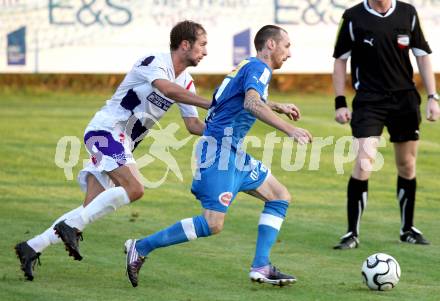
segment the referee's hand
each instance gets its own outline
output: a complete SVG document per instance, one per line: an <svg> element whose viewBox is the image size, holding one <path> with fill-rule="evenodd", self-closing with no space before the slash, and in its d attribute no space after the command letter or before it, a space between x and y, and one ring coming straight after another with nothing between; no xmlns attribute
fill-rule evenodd
<svg viewBox="0 0 440 301"><path fill-rule="evenodd" d="M432 99L428 100L426 111L427 115L426 117L428 121L433 121L431 122L438 120L440 116L440 109L438 101L434 100L435 99Z"/></svg>
<svg viewBox="0 0 440 301"><path fill-rule="evenodd" d="M344 124L350 121L351 119L351 114L350 110L346 107L341 107L335 111L335 119L338 123L343 124Z"/></svg>

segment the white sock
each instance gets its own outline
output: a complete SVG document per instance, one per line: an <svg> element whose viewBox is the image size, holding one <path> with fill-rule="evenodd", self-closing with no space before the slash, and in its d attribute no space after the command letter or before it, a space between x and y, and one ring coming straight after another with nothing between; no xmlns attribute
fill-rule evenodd
<svg viewBox="0 0 440 301"><path fill-rule="evenodd" d="M60 217L47 229L42 233L27 241L27 243L35 252L40 253L49 246L57 243L61 242L61 240L52 228L59 222L77 215L85 208L82 205L66 213Z"/></svg>
<svg viewBox="0 0 440 301"><path fill-rule="evenodd" d="M66 224L79 230L82 232L86 225L93 222L102 217L122 206L131 203L128 195L123 187L115 187L106 190L101 193L97 196L77 215L66 220Z"/></svg>

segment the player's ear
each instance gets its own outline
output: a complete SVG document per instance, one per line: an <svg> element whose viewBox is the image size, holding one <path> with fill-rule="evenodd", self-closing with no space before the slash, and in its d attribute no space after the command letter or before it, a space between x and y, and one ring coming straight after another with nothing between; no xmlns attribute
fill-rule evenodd
<svg viewBox="0 0 440 301"><path fill-rule="evenodd" d="M183 40L181 43L182 49L186 51L190 49L191 49L191 45L189 41L187 40Z"/></svg>
<svg viewBox="0 0 440 301"><path fill-rule="evenodd" d="M266 45L269 50L273 50L275 48L276 44L275 40L273 39L268 39L266 43Z"/></svg>

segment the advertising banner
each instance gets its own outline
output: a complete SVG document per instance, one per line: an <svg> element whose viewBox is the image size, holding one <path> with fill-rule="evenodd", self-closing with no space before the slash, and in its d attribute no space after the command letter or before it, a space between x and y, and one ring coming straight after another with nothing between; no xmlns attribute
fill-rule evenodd
<svg viewBox="0 0 440 301"><path fill-rule="evenodd" d="M25 39L26 33L26 27L22 27L17 30L7 34L7 65L26 65L26 43Z"/></svg>
<svg viewBox="0 0 440 301"><path fill-rule="evenodd" d="M253 43L253 37L259 28L267 24L277 24L288 30L292 43L292 56L279 72L286 73L328 73L332 71L333 61L332 57L333 47L340 18L345 9L360 2L351 0L39 0L9 0L0 2L0 72L84 73L123 73L130 69L137 58L147 53L165 51L169 50L169 32L173 25L182 20L189 19L201 23L208 31L208 56L191 73L225 73L230 71L239 60L246 56L255 54ZM440 72L440 4L439 0L409 0L418 10L425 34L434 53L432 57L434 71ZM12 33L23 38L23 43L19 45L10 43L10 37ZM19 64L14 64L10 59L18 59Z"/></svg>

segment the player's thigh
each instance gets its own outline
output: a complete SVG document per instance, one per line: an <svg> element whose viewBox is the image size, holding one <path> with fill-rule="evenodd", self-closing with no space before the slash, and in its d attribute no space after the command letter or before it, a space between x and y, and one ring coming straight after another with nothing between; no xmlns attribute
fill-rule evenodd
<svg viewBox="0 0 440 301"><path fill-rule="evenodd" d="M83 206L85 207L98 195L102 192L106 190L105 189L93 174L89 173L88 172L87 179L87 189Z"/></svg>
<svg viewBox="0 0 440 301"><path fill-rule="evenodd" d="M200 172L200 177L193 179L191 190L197 200L199 200L204 209L219 212L226 213L229 207L233 202L238 192L235 182L236 182L236 177L234 169L223 170L219 170L216 165L205 169Z"/></svg>
<svg viewBox="0 0 440 301"><path fill-rule="evenodd" d="M264 201L284 200L290 202L291 198L290 194L285 186L278 181L271 173L266 178L264 182L257 188L255 190L245 191L247 193Z"/></svg>
<svg viewBox="0 0 440 301"><path fill-rule="evenodd" d="M124 188L127 192L131 201L134 201L138 199L143 196L144 188L141 180L141 176L135 164L126 164L119 167L111 171L107 172L113 182L117 183Z"/></svg>

